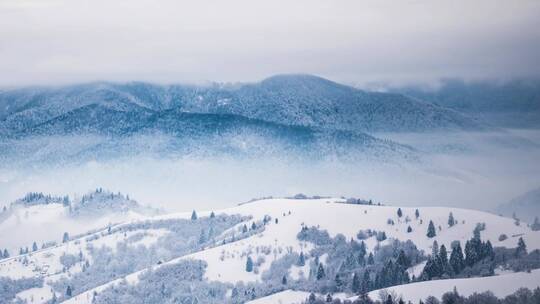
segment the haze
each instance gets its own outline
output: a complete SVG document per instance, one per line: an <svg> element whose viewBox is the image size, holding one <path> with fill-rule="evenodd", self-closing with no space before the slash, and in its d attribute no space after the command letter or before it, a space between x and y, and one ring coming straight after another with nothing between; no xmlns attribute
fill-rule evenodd
<svg viewBox="0 0 540 304"><path fill-rule="evenodd" d="M431 82L442 77L456 77L465 79L504 78L538 76L537 62L540 49L540 1L339 1L247 1L243 0L221 1L165 1L3 0L0 4L0 87L49 84L60 84L98 80L124 81L139 80L158 82L252 81L278 73L302 72L316 74L346 83L361 83L379 81L398 83Z"/></svg>

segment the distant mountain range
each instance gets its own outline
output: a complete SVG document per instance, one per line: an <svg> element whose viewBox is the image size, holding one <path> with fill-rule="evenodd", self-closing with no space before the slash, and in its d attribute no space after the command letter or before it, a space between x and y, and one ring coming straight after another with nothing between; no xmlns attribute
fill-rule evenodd
<svg viewBox="0 0 540 304"><path fill-rule="evenodd" d="M536 79L518 80L500 83L491 81L465 82L458 80L445 80L437 90L414 87L407 87L391 91L422 100L464 113L496 126L509 127L532 127L536 128L540 126L540 80Z"/></svg>
<svg viewBox="0 0 540 304"><path fill-rule="evenodd" d="M457 130L482 128L480 124L459 112L394 93L376 93L363 91L318 77L309 75L281 75L266 79L259 83L230 86L219 85L205 86L172 85L164 86L142 83L115 84L111 83L94 83L64 87L50 88L29 88L6 91L0 94L0 128L4 135L25 133L39 125L46 123L72 111L92 105L98 105L121 116L120 112L146 116L156 112L171 110L182 112L212 114L232 114L279 124L361 132L372 131L427 131L445 129L453 129Z"/></svg>
<svg viewBox="0 0 540 304"><path fill-rule="evenodd" d="M363 157L376 155L386 159L399 155L409 157L415 153L411 148L368 135L375 132L481 131L500 126L485 118L496 116L511 120L513 113L536 116L537 95L535 89L525 90L516 85L503 90L505 94L494 103L488 101L498 95L485 86L486 95L482 95L484 87L476 88L469 97L467 87L449 84L438 91L429 93L410 88L388 93L368 92L310 75L277 75L256 83L241 84L183 85L163 85L135 82L121 84L100 82L60 87L35 87L7 90L0 93L0 158L6 160L16 155L42 162L50 156L62 155L63 158L80 159L151 152L161 155L203 154L262 155L307 154L313 157L356 154ZM86 142L82 139L93 135L94 142Z"/></svg>
<svg viewBox="0 0 540 304"><path fill-rule="evenodd" d="M506 216L515 216L520 219L528 222L532 224L535 218L540 218L540 187L533 190L527 192L513 199L509 202L504 204L497 207L496 212L500 213Z"/></svg>

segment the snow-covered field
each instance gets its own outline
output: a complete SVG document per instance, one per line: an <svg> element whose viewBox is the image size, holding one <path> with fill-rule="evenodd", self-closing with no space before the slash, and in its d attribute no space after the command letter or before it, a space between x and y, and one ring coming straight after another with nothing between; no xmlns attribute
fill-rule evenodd
<svg viewBox="0 0 540 304"><path fill-rule="evenodd" d="M468 296L474 293L481 293L487 291L491 291L499 298L504 297L513 293L520 288L525 287L530 289L534 289L540 286L540 269L531 271L531 273L521 272L488 277L460 279L435 280L402 285L386 288L387 291L391 292L407 301L411 301L417 304L420 300L424 300L429 296L434 296L440 299L444 293L452 291L455 287L460 295ZM376 290L369 293L369 296L373 299L379 299L379 294L380 290Z"/></svg>
<svg viewBox="0 0 540 304"><path fill-rule="evenodd" d="M368 229L385 232L389 239L411 240L422 250L430 252L434 239L440 245L445 244L449 249L451 241L458 240L464 242L472 237L474 229L478 223L485 223L485 230L481 232L482 239L491 241L494 247L500 246L515 248L519 237L523 237L529 250L540 249L540 232L533 231L523 223L519 226L511 219L480 211L440 207L419 207L419 217L414 216L416 208L401 208L403 214L400 218L397 213L398 207L386 206L346 204L342 199L267 199L244 204L214 212L218 214L241 215L249 216L253 219L244 223L249 226L254 221L262 220L266 216L272 217L265 229L249 237L222 245L218 244L205 250L182 256L160 265L153 265L154 269L186 259L198 259L206 261L208 265L205 276L208 280L233 283L241 281L260 281L262 273L269 268L271 263L289 252L308 252L313 244L297 240L297 234L303 226L314 226L328 231L331 236L342 234L348 239L355 238L359 231ZM86 255L86 242L92 242L94 246L108 246L113 248L117 242L131 236L120 233L107 234L102 231L99 239L93 240L91 235L23 256L15 257L0 261L0 275L14 278L44 276L47 281L63 275L59 257L65 253ZM424 297L423 293L438 289L442 293L456 286L460 292L481 291L493 284L502 282L506 289L500 289L496 292L512 292L520 286L532 286L530 282L540 282L540 273L534 270L532 274L519 273L487 278L438 281L434 281L394 287L397 293L407 297ZM305 293L290 291L252 303L290 303L305 299ZM99 291L123 279L116 277L113 281L69 299L66 303L90 303L94 291ZM43 296L47 289L37 288L19 294L20 298L34 299L34 303L40 303L51 296ZM136 245L150 245L166 232L157 230L148 232ZM180 213L151 217L144 220L187 219L191 213ZM249 254L256 263L257 271L245 272L245 262ZM430 220L434 221L437 235L433 238L426 237L427 227ZM308 270L295 266L290 271L290 276L298 278ZM373 250L377 243L374 236L365 240L369 251ZM124 277L130 283L136 282L141 270ZM457 222L452 228L447 224L450 211ZM417 274L422 267L412 267L408 272ZM509 238L499 242L500 234L506 234ZM209 211L200 211L199 216L209 215ZM416 288L408 286L419 286L422 292L415 293ZM28 264L24 265L21 261L26 258ZM139 221L135 219L125 223L133 223ZM413 231L406 232L409 225ZM233 228L238 229L244 222ZM81 271L75 267L71 271ZM390 218L394 224L388 224ZM507 280L515 283L506 284Z"/></svg>

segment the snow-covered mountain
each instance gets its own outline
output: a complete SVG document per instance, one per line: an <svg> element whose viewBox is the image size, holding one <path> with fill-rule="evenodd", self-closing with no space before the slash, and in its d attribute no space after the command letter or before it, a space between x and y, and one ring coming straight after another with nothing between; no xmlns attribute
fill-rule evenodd
<svg viewBox="0 0 540 304"><path fill-rule="evenodd" d="M366 92L311 75L278 75L264 80L258 83L230 86L219 85L205 86L172 85L164 86L142 83L115 84L111 83L93 83L66 87L50 88L30 88L4 91L0 93L0 133L9 134L28 130L69 112L94 104L134 115L147 115L149 111L161 111L171 109L179 109L184 112L224 114L235 114L249 118L289 125L296 125L354 131L417 131L478 129L482 126L470 118L452 110L396 94Z"/></svg>
<svg viewBox="0 0 540 304"><path fill-rule="evenodd" d="M503 81L479 81L465 82L461 80L443 80L438 88L407 87L391 90L395 92L423 100L470 115L494 125L499 126L518 128L538 128L540 121L540 79L525 79L502 82Z"/></svg>
<svg viewBox="0 0 540 304"><path fill-rule="evenodd" d="M513 199L509 202L501 205L496 208L496 212L500 213L507 216L515 216L520 219L524 220L532 224L534 220L540 218L540 188L538 188L527 192Z"/></svg>
<svg viewBox="0 0 540 304"><path fill-rule="evenodd" d="M61 242L64 232L75 235L116 223L151 215L160 214L159 210L139 205L137 202L119 193L114 193L101 189L97 189L78 198L71 199L67 196L60 197L38 193L31 193L11 203L9 207L0 212L0 237L3 241L1 250L6 249L13 254L21 249L32 248L34 241L39 248L48 245ZM11 237L16 230L17 238Z"/></svg>
<svg viewBox="0 0 540 304"><path fill-rule="evenodd" d="M364 245L368 262L365 267L375 270L392 259L394 252L406 249L412 273L426 265L425 259L434 254L433 242L453 249L457 240L463 245L476 234L499 252L509 252L508 263L521 238L530 252L540 248L540 232L531 230L527 225L517 225L513 219L473 210L437 207L402 208L369 204L361 200L348 200L337 198L320 198L315 199L264 199L217 211L195 212L161 215L130 220L98 230L72 237L64 243L0 261L0 276L18 280L25 278L38 278L30 287L18 291L18 297L40 303L54 299L68 303L116 303L120 294L124 301L139 303L142 299L136 300L139 291L145 294L146 301L166 301L171 297L178 299L196 299L201 303L239 303L277 293L287 289L319 288L323 294L329 291L319 283L326 277L334 283L334 276L346 270L349 262L347 252L361 252ZM479 291L484 290L487 280L470 278L461 280L470 289L477 285ZM519 264L508 264L499 277L506 279L507 273ZM414 284L444 284L444 281L428 281ZM341 293L346 297L354 297L347 288ZM534 287L540 285L529 280L525 286ZM447 291L451 291L454 286L449 281ZM299 296L298 292L290 292L285 295ZM467 245L465 251L469 257L471 248ZM515 273L516 278L528 274ZM344 276L342 280L349 281L351 277Z"/></svg>

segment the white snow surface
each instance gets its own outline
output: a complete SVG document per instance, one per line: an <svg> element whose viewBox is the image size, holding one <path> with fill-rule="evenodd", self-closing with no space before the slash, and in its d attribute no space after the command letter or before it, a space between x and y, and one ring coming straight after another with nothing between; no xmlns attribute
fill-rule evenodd
<svg viewBox="0 0 540 304"><path fill-rule="evenodd" d="M266 214L272 218L263 231L247 238L209 248L205 250L177 258L158 266L152 266L154 269L189 258L204 260L208 265L205 275L207 279L221 282L256 281L261 279L261 274L270 267L272 262L290 251L308 253L313 244L297 240L297 234L303 225L309 227L314 226L328 231L332 237L340 233L349 239L355 238L359 230L371 229L378 231L385 231L389 239L411 240L421 249L429 253L434 239L440 245L445 244L448 249L452 241L459 240L463 243L472 237L476 223L486 223L486 229L481 233L482 239L491 241L494 246L516 247L518 237L523 237L529 250L540 249L540 232L531 231L526 225L516 226L513 219L479 211L444 207L418 207L421 215L417 220L414 215L416 208L402 208L403 216L398 218L396 206L355 205L342 203L340 199L265 199L217 211L214 213L237 214L253 217L246 225L250 225L252 221L261 221ZM77 254L81 249L86 256L85 249L71 242L28 255L30 260L39 267L48 264L48 277L61 271L57 258L65 252ZM20 262L21 256L0 261L0 276L9 276L14 278L37 275L30 267L23 267ZM142 270L83 293L66 301L65 303L89 303L94 290L99 291L125 279L133 285L137 280ZM191 213L179 213L152 217L146 219L188 218ZM245 272L245 262L249 254L255 261L257 272ZM433 220L437 229L437 236L431 239L426 236L429 220ZM98 240L113 248L120 236L112 234L110 241L104 236ZM368 250L373 250L377 242L373 237L365 240ZM471 289L481 291L483 282L477 289L475 284L489 277L468 282ZM448 227L447 222L450 211L458 223L452 227ZM530 278L522 282L538 277L527 277L528 274L507 274L513 278ZM443 284L444 292L452 289L454 285L447 288L449 283L435 280L433 284ZM298 276L300 268L290 269L290 275L294 277ZM498 237L503 233L509 236L507 240L500 242ZM211 212L199 211L198 216L206 216ZM410 224L413 232L407 233L407 228ZM388 224L387 219L392 219L395 225ZM491 280L499 279L508 275L501 275ZM144 244L150 244L154 240L146 240ZM155 230L154 235L159 236L161 232ZM37 292L33 299L39 298ZM414 273L418 269L409 269ZM50 253L55 256L47 258ZM289 294L299 294L293 291ZM139 221L131 220L126 223Z"/></svg>
<svg viewBox="0 0 540 304"><path fill-rule="evenodd" d="M522 272L486 277L459 279L435 280L402 285L386 288L387 291L394 292L398 297L402 297L406 301L411 301L416 304L420 300L424 300L429 296L434 296L440 299L444 293L451 291L456 288L459 294L464 296L468 296L474 293L479 293L487 291L491 291L499 298L504 297L513 293L520 288L525 287L531 289L540 287L540 269L536 269L530 273ZM376 290L369 293L370 298L374 300L379 298L379 294L380 290Z"/></svg>

